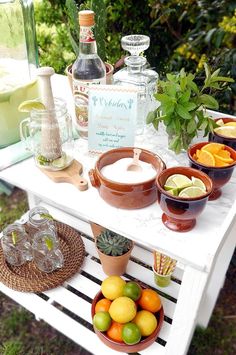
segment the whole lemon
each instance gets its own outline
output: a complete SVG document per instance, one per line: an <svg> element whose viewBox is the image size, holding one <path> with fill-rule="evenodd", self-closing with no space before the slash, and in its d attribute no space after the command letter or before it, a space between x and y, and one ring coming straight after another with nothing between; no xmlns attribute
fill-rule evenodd
<svg viewBox="0 0 236 355"><path fill-rule="evenodd" d="M158 323L157 324L157 320L154 314L150 312L145 310L138 311L135 317L132 321L134 323L139 327L142 336L148 336L152 334L156 328Z"/></svg>
<svg viewBox="0 0 236 355"><path fill-rule="evenodd" d="M112 302L110 307L109 310L110 315L113 320L120 323L126 323L131 321L135 316L137 312L136 304L135 303L131 298L124 296L116 298L113 302Z"/></svg>
<svg viewBox="0 0 236 355"><path fill-rule="evenodd" d="M107 277L102 283L101 288L102 293L106 299L113 300L123 295L123 290L126 283L124 279L123 279L119 276L113 276L115 275Z"/></svg>

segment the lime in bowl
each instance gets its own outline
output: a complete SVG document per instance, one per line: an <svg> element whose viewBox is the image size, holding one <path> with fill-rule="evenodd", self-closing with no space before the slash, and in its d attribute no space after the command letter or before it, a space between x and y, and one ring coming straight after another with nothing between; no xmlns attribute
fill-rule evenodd
<svg viewBox="0 0 236 355"><path fill-rule="evenodd" d="M163 212L162 217L162 221L165 226L171 230L178 232L187 232L194 228L196 222L196 218L201 214L205 207L212 190L212 181L206 174L198 170L192 168L179 166L181 167L175 167L169 168L160 173L156 180L158 192L158 202Z"/></svg>

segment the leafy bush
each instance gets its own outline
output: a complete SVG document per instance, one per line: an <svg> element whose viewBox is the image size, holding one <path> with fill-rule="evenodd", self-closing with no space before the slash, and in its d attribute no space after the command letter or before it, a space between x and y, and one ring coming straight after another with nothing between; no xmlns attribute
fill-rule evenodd
<svg viewBox="0 0 236 355"><path fill-rule="evenodd" d="M187 71L198 72L197 80L202 81L203 62L208 62L213 69L221 67L221 75L236 78L236 50L234 49L236 40L236 16L234 0L214 0L210 2L206 0L171 0L167 1L159 0L126 0L104 0L107 8L107 30L106 45L107 61L114 64L125 54L121 49L120 42L122 36L133 33L137 33L149 35L151 39L151 46L145 53L151 66L159 72L162 78L166 72L179 71L183 66ZM57 72L63 73L65 67L76 58L70 42L68 16L65 6L66 1L45 0L36 2L35 11L41 64L53 66ZM228 89L218 94L217 98L220 103L220 110L232 113L236 111L235 103L236 89L236 83L232 83ZM87 8L90 0L77 1L77 8Z"/></svg>

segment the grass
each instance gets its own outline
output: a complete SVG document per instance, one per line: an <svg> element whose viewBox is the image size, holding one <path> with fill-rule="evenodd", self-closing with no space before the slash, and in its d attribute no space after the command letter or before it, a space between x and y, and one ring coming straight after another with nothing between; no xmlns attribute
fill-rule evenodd
<svg viewBox="0 0 236 355"><path fill-rule="evenodd" d="M41 321L36 321L33 315L4 295L0 293L0 355L86 355L86 351L59 333L53 328ZM232 263L229 270L225 285L221 292L209 325L205 330L197 328L194 335L187 355L232 355L236 354L236 294L235 290L236 268ZM0 230L2 230L5 226L21 216L28 208L26 196L21 190L15 189L10 197L0 195Z"/></svg>

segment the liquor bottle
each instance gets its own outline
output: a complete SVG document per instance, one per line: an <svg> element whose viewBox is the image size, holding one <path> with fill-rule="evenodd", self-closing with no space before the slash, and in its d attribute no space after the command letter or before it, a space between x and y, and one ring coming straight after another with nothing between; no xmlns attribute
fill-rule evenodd
<svg viewBox="0 0 236 355"><path fill-rule="evenodd" d="M73 91L75 101L76 121L76 126L80 136L87 139L88 135L88 100L89 86L92 84L106 84L106 70L103 62L97 53L97 47L94 32L94 27L95 23L94 18L94 12L90 10L84 10L79 12L80 35L79 54L77 59L72 67Z"/></svg>
<svg viewBox="0 0 236 355"><path fill-rule="evenodd" d="M155 110L157 103L153 96L153 94L157 91L157 87L158 73L151 69L146 68L147 59L139 55L139 54L144 51L149 47L150 43L150 38L145 35L129 35L122 37L121 41L121 45L123 49L131 53L131 55L125 58L125 63L127 66L114 74L113 79L115 85L129 86L135 87L138 92L138 105L136 127L136 135L143 134L145 126L146 118L149 112Z"/></svg>

